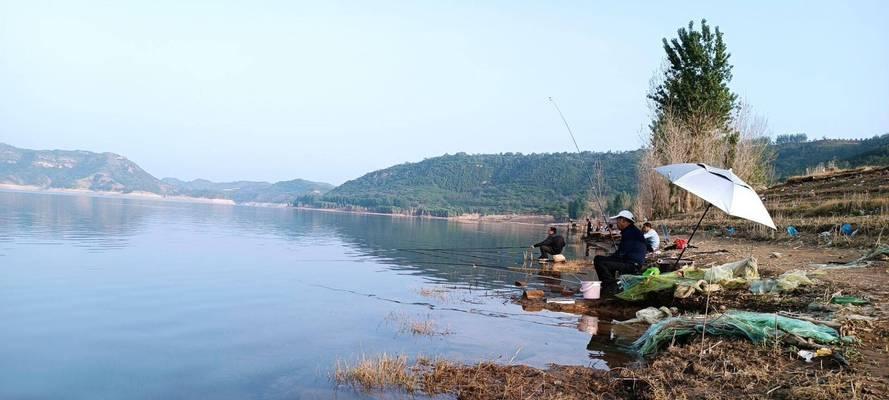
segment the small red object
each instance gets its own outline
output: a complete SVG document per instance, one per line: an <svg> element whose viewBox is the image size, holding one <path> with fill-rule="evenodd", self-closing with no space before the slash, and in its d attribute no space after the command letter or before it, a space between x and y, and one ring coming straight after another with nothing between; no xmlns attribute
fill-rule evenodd
<svg viewBox="0 0 889 400"><path fill-rule="evenodd" d="M675 239L674 244L677 249L682 250L686 248L688 243L689 242L685 239Z"/></svg>

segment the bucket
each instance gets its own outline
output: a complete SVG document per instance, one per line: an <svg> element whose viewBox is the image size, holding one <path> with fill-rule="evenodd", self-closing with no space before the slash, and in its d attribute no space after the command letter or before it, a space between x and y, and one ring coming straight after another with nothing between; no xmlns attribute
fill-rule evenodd
<svg viewBox="0 0 889 400"><path fill-rule="evenodd" d="M581 285L580 289L583 295L584 299L600 299L601 281L581 281Z"/></svg>

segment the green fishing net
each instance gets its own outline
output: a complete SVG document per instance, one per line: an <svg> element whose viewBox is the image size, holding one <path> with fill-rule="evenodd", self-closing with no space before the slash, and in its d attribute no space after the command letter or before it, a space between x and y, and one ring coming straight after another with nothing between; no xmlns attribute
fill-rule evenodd
<svg viewBox="0 0 889 400"><path fill-rule="evenodd" d="M765 343L770 340L779 340L787 334L791 334L804 339L811 339L817 343L826 344L835 343L841 339L836 329L806 321L773 314L732 310L706 320L706 335L713 336L745 338L754 343ZM700 316L684 316L666 319L653 325L638 339L633 343L633 347L642 355L653 354L665 345L676 339L684 339L692 335L701 334L705 329L704 319Z"/></svg>

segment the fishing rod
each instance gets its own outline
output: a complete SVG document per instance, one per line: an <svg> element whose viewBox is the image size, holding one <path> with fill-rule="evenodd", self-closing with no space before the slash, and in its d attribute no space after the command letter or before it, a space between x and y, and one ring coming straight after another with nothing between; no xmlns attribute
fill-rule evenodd
<svg viewBox="0 0 889 400"><path fill-rule="evenodd" d="M582 156L582 153L571 128L556 102L552 97L548 97L548 99L554 106L567 129L578 154ZM590 186L592 188L596 191L595 196L597 205L604 221L607 227L608 225L608 220L603 206L601 202L601 192L593 180L592 174L588 175ZM609 235L612 245L614 245L614 238Z"/></svg>

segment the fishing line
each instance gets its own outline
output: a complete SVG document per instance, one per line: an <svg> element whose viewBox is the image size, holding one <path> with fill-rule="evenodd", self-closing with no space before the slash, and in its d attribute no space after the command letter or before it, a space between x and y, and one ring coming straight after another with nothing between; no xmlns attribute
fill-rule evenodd
<svg viewBox="0 0 889 400"><path fill-rule="evenodd" d="M498 252L499 253L484 253L480 254L472 252L468 254L463 252L447 250L448 251L441 251L435 252L435 257L442 255L457 257L468 258L482 260L495 261L499 261L516 255L511 255ZM422 254L428 254L427 252Z"/></svg>
<svg viewBox="0 0 889 400"><path fill-rule="evenodd" d="M438 251L453 250L457 251L480 250L493 250L516 249L524 249L528 246L501 246L499 247L476 247L454 248L393 248L388 250L395 251L413 251L417 250Z"/></svg>
<svg viewBox="0 0 889 400"><path fill-rule="evenodd" d="M410 302L386 298L370 293L364 293L347 289L336 288L318 284L308 284L308 285L333 291L344 292L376 299L382 301L394 303L402 305L409 305L425 307L431 310L447 311L458 312L496 318L504 318L524 322L557 327L572 327L567 319L541 314L514 313L493 311L473 308L469 309L464 309L453 307L440 307L430 303L424 302ZM538 318L544 321L535 321L516 317L529 317ZM564 321L563 324L543 322L546 320Z"/></svg>
<svg viewBox="0 0 889 400"><path fill-rule="evenodd" d="M582 163L582 153L571 128L556 102L552 97L548 97L549 100L554 106L567 129L578 154L581 158ZM591 188L595 188L596 192L596 196L595 196L598 207L606 226L608 225L608 220L600 199L601 193L597 186L593 181L592 175L588 175L589 182ZM609 235L613 246L614 244L614 238ZM597 159L596 161L597 165L599 165Z"/></svg>

